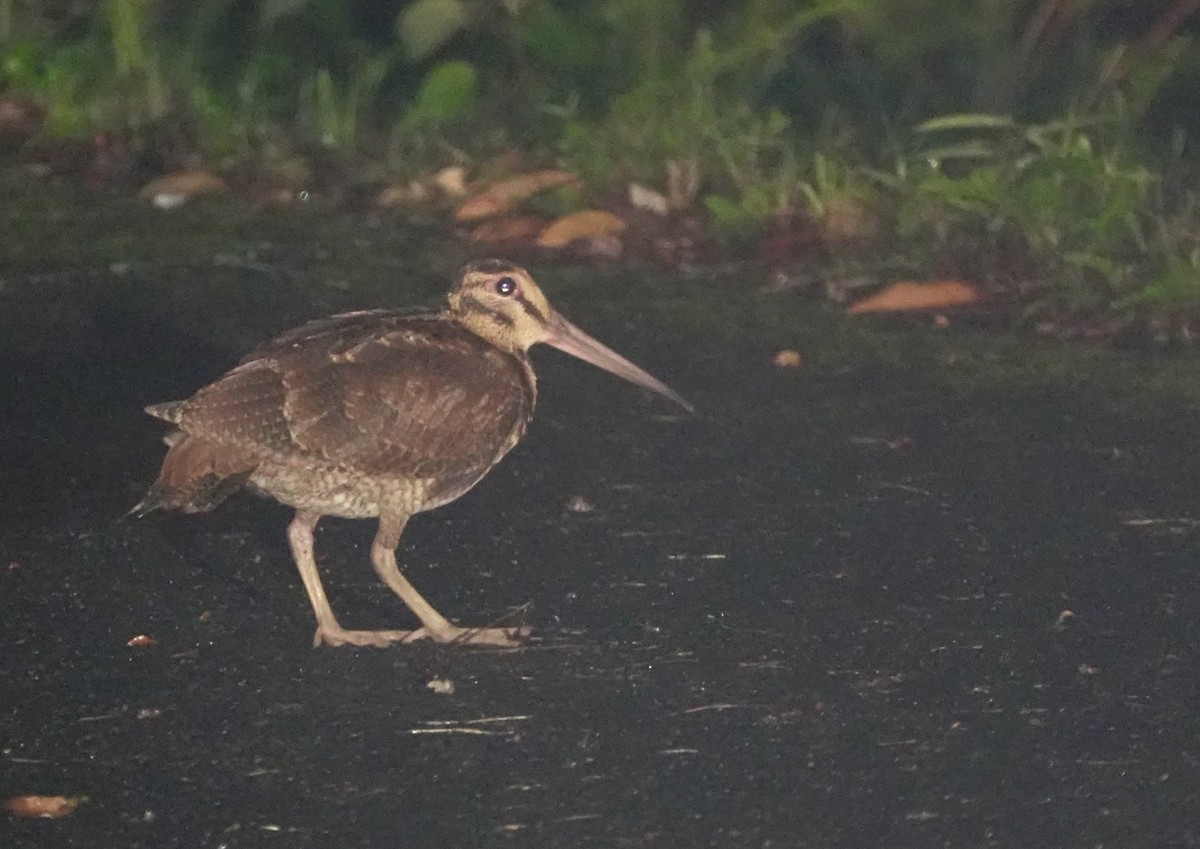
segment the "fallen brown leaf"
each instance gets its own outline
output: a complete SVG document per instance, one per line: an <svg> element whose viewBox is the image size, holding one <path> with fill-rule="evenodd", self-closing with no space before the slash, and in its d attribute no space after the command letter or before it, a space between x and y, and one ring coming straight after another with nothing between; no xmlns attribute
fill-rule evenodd
<svg viewBox="0 0 1200 849"><path fill-rule="evenodd" d="M127 643L127 647L147 647L155 645L156 641L148 635L143 634L139 634L130 639Z"/></svg>
<svg viewBox="0 0 1200 849"><path fill-rule="evenodd" d="M466 167L456 165L443 168L434 175L432 179L433 184L447 197L461 197L466 195Z"/></svg>
<svg viewBox="0 0 1200 849"><path fill-rule="evenodd" d="M84 801L86 797L74 797L31 795L23 795L8 799L5 803L6 808L13 816L28 818L54 818L66 816L71 813Z"/></svg>
<svg viewBox="0 0 1200 849"><path fill-rule="evenodd" d="M880 312L938 309L975 303L982 299L979 291L972 285L961 281L948 280L928 282L900 281L850 306L847 311L851 315Z"/></svg>
<svg viewBox="0 0 1200 849"><path fill-rule="evenodd" d="M496 197L502 197L517 202L524 200L543 191L577 181L577 177L573 173L555 170L542 170L517 176L492 185L486 193Z"/></svg>
<svg viewBox="0 0 1200 849"><path fill-rule="evenodd" d="M549 248L561 248L576 240L618 235L626 229L626 222L615 214L602 210L583 210L558 219L543 230L537 241L538 247Z"/></svg>
<svg viewBox="0 0 1200 849"><path fill-rule="evenodd" d="M373 202L377 208L388 209L399 206L423 203L430 199L430 191L428 187L419 181L414 180L406 184L396 184L383 187L376 195Z"/></svg>
<svg viewBox="0 0 1200 849"><path fill-rule="evenodd" d="M516 207L516 201L498 196L491 195L485 193L468 199L456 209L454 216L455 220L462 222L476 221L502 214L510 211Z"/></svg>
<svg viewBox="0 0 1200 849"><path fill-rule="evenodd" d="M473 229L469 237L471 242L496 243L519 241L532 243L545 226L546 220L533 216L511 216L484 221Z"/></svg>
<svg viewBox="0 0 1200 849"><path fill-rule="evenodd" d="M786 368L794 368L803 365L803 356L797 351L789 349L781 349L772 358L772 364L777 367Z"/></svg>
<svg viewBox="0 0 1200 849"><path fill-rule="evenodd" d="M224 180L211 172L194 170L166 174L149 181L139 192L139 198L150 200L160 205L164 204L164 198L174 198L179 203L196 196L227 192L228 188Z"/></svg>
<svg viewBox="0 0 1200 849"><path fill-rule="evenodd" d="M479 220L506 212L514 208L522 201L545 190L575 182L579 179L573 173L554 170L544 170L521 175L493 184L480 194L470 198L457 208L454 218L461 222Z"/></svg>
<svg viewBox="0 0 1200 849"><path fill-rule="evenodd" d="M628 189L628 201L634 208L650 212L659 216L666 216L669 212L669 203L667 197L660 192L637 183L630 183Z"/></svg>

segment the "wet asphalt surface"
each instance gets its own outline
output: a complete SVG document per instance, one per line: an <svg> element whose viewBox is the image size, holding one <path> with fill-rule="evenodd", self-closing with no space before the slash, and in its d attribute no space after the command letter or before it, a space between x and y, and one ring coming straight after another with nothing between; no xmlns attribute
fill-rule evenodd
<svg viewBox="0 0 1200 849"><path fill-rule="evenodd" d="M51 794L88 797L73 815L53 820L0 819L0 845L18 847L1200 847L1200 600L1194 410L1167 397L1120 405L1086 381L948 387L921 364L863 354L792 370L771 368L762 347L692 338L660 309L589 321L587 298L563 304L578 322L691 397L702 414L687 418L638 390L551 351L539 351L540 409L526 441L467 497L411 522L399 549L409 577L441 611L462 624L487 624L507 614L535 628L528 648L497 652L418 645L381 650L311 649L312 617L283 536L288 510L244 495L208 516L122 519L157 470L162 427L139 412L144 404L185 395L230 365L244 347L312 311L274 300L247 314L247 297L198 304L170 318L137 304L98 301L69 346L0 345L0 457L0 795ZM316 550L334 607L346 627L407 627L409 614L374 577L367 557L374 524L325 519Z"/></svg>

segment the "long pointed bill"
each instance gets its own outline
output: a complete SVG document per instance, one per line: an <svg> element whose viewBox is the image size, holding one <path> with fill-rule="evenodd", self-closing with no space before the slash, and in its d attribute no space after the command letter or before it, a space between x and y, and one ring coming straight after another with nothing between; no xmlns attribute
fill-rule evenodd
<svg viewBox="0 0 1200 849"><path fill-rule="evenodd" d="M555 311L548 322L548 335L543 341L560 350L616 375L635 384L651 390L672 400L690 412L694 412L692 405L662 382L572 324Z"/></svg>

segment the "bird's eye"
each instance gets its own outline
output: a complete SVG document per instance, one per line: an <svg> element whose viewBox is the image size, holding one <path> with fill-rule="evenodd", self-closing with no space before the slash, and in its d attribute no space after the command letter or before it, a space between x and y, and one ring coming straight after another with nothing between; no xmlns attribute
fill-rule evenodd
<svg viewBox="0 0 1200 849"><path fill-rule="evenodd" d="M497 294L506 297L513 295L517 290L517 283L511 276L503 276L496 280L494 284L494 288Z"/></svg>

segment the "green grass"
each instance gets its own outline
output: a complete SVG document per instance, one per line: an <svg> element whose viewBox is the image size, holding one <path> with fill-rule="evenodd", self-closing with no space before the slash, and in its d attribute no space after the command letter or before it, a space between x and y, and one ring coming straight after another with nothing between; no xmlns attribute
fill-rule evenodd
<svg viewBox="0 0 1200 849"><path fill-rule="evenodd" d="M671 173L695 174L691 213L727 251L753 255L760 238L780 219L807 222L826 242L819 259L835 275L882 268L914 277L953 274L1012 292L1017 277L1029 313L1102 315L1119 326L1193 313L1200 300L1200 228L1191 181L1200 168L1190 140L1200 128L1193 93L1200 66L1183 3L1165 3L1154 21L1125 20L1120 0L1083 4L908 0L816 0L795 4L746 0L709 7L676 0L602 0L463 3L459 0L397 0L372 12L334 0L168 3L161 0L104 0L85 9L0 2L0 89L36 100L48 113L39 144L106 131L136 151L158 154L167 139L178 154L196 153L218 166L268 162L321 150L370 175L418 176L451 161L480 160L509 147L584 175L594 202L621 193L630 178L662 189ZM22 263L50 249L44 234L29 231Z"/></svg>

